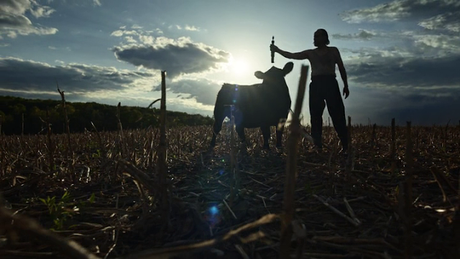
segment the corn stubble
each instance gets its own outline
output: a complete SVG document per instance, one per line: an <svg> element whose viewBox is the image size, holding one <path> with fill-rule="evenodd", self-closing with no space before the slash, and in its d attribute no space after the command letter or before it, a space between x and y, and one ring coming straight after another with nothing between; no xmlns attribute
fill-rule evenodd
<svg viewBox="0 0 460 259"><path fill-rule="evenodd" d="M232 158L231 134L232 126L227 124L218 138L219 145L210 151L211 127L204 126L171 128L166 130L166 155L168 200L164 201L157 168L159 155L160 129L128 130L120 128L121 132L98 132L96 128L81 134L18 136L1 136L0 151L0 184L2 199L0 214L0 258L44 257L59 258L64 254L71 258L119 258L279 258L287 151L282 149L263 150L261 133L256 129L246 129L248 142L238 146ZM306 139L301 139L297 154L297 176L293 193L292 239L288 253L294 258L403 258L409 256L427 256L431 258L459 258L460 230L459 208L460 126L407 127L366 125L353 125L352 130L352 164L338 154L339 144L333 128L324 127L324 142L330 149L318 154ZM67 216L60 230L52 221L60 215L52 215L40 198L55 197L57 201L67 191L71 200L59 203ZM167 228L164 222L163 202L169 203ZM238 185L234 178L235 165L238 171ZM288 131L282 144L287 144ZM11 222L29 222L16 225Z"/></svg>

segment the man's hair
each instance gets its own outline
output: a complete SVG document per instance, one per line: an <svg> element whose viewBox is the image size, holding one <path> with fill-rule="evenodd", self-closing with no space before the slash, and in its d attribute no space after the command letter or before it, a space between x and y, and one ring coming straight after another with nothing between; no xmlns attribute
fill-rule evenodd
<svg viewBox="0 0 460 259"><path fill-rule="evenodd" d="M327 31L325 29L321 28L319 29L314 33L318 33L319 32L324 34L326 38L326 45L329 45L330 43Z"/></svg>

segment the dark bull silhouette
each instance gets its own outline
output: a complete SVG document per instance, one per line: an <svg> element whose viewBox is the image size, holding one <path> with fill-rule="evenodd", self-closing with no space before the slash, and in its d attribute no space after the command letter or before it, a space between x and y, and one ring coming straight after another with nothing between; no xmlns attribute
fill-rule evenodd
<svg viewBox="0 0 460 259"><path fill-rule="evenodd" d="M223 121L226 117L231 118L232 112L234 117L237 132L241 141L245 141L244 128L253 128L260 127L263 135L264 143L264 148L269 148L268 140L270 135L270 126L277 126L276 133L276 146L280 148L284 126L278 126L281 120L286 120L291 106L291 99L289 94L289 90L284 77L293 70L293 62L288 62L282 70L274 66L264 73L259 71L255 72L256 77L264 81L260 84L248 85L224 84L218 93L214 110L214 115L215 121L213 127L213 135L211 145L213 148L216 143L216 137L221 130Z"/></svg>

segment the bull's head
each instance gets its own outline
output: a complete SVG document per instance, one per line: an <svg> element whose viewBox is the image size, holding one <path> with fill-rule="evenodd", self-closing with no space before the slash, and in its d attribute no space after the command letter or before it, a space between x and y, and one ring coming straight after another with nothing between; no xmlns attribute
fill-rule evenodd
<svg viewBox="0 0 460 259"><path fill-rule="evenodd" d="M271 84L269 85L275 84L284 83L284 77L293 70L293 62L287 62L283 69L279 69L279 68L273 66L267 71L265 73L260 71L256 71L254 75L258 78L263 80L263 84Z"/></svg>

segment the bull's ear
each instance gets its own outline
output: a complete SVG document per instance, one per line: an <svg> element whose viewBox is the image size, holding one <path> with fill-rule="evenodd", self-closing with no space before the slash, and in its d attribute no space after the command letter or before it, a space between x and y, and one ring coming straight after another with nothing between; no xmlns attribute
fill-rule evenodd
<svg viewBox="0 0 460 259"><path fill-rule="evenodd" d="M285 74L285 75L289 73L293 70L293 66L294 66L293 62L289 62L284 66L283 70Z"/></svg>
<svg viewBox="0 0 460 259"><path fill-rule="evenodd" d="M260 79L264 79L264 73L260 71L256 71L254 74L256 78Z"/></svg>

